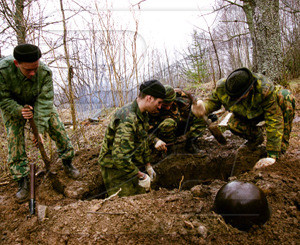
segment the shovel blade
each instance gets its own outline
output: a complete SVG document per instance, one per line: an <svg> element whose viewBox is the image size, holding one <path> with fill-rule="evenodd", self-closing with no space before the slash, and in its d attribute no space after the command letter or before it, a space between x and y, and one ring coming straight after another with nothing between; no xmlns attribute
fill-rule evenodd
<svg viewBox="0 0 300 245"><path fill-rule="evenodd" d="M48 176L50 180L52 186L54 190L56 190L58 193L63 194L64 194L64 191L65 187L58 178L57 174L53 172L49 171L48 174Z"/></svg>
<svg viewBox="0 0 300 245"><path fill-rule="evenodd" d="M227 144L227 140L226 139L216 124L212 124L212 122L208 127L208 128L211 133L220 144L225 145Z"/></svg>

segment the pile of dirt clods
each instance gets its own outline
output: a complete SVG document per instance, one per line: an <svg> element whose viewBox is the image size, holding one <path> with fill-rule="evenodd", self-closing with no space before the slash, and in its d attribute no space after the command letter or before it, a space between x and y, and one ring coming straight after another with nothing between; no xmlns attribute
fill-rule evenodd
<svg viewBox="0 0 300 245"><path fill-rule="evenodd" d="M58 191L53 188L51 181L47 175L40 174L37 178L37 207L38 215L29 216L28 203L18 204L15 198L17 184L12 181L1 181L0 190L0 230L1 234L0 244L300 244L299 225L299 207L300 201L299 180L300 176L299 163L299 122L296 122L292 133L291 146L287 154L274 165L260 171L252 171L255 162L266 154L263 146L252 151L242 148L238 150L244 141L226 131L227 145L223 146L218 144L208 133L203 138L199 139L198 144L202 151L198 154L187 154L180 144L173 153L160 156L159 161L154 165L158 177L149 193L141 195L120 198L116 196L108 199L105 195L105 190L97 161L99 148L77 151L73 164L81 170L81 177L74 181L65 176L59 160L53 165L52 171L56 173L56 179L63 188ZM266 194L272 212L270 220L261 226L254 226L247 232L239 230L225 223L222 217L213 211L213 204L217 191L227 182L236 179L253 183L260 187Z"/></svg>

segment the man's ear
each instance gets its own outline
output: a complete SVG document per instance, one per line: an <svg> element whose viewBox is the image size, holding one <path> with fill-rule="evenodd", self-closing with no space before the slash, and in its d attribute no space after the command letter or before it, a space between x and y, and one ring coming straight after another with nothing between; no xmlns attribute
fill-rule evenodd
<svg viewBox="0 0 300 245"><path fill-rule="evenodd" d="M19 64L17 60L14 60L14 63L16 67L19 67Z"/></svg>
<svg viewBox="0 0 300 245"><path fill-rule="evenodd" d="M146 100L147 102L151 102L151 101L153 97L154 96L148 95L146 95Z"/></svg>

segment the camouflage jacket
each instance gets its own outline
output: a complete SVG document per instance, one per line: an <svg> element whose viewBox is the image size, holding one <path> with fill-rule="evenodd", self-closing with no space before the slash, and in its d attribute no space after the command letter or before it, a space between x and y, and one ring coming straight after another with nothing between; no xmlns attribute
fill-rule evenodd
<svg viewBox="0 0 300 245"><path fill-rule="evenodd" d="M108 126L105 135L99 157L99 162L101 166L109 168L117 168L132 176L138 173L139 167L144 166L150 161L150 153L148 141L148 134L147 133L149 128L148 119L148 113L141 113L136 100L131 103L124 106L115 113Z"/></svg>
<svg viewBox="0 0 300 245"><path fill-rule="evenodd" d="M192 102L183 90L179 88L175 89L176 93L176 98L172 105L170 109L168 110L161 108L158 113L153 113L149 114L149 118L150 132L157 128L160 123L164 120L168 118L170 118L174 119L177 123L177 125L179 125L187 122L188 118L193 115L192 114L190 115L190 111ZM152 135L151 137L152 141L156 142L159 139Z"/></svg>
<svg viewBox="0 0 300 245"><path fill-rule="evenodd" d="M34 119L40 133L43 133L48 126L48 121L50 117L50 113L55 109L53 106L53 98L54 94L53 89L52 72L46 65L40 62L38 70L35 76L31 79L27 79L15 65L13 56L9 56L0 60L0 109L5 123L11 119L19 120L23 119L21 112L21 110L25 104L31 105L34 109Z"/></svg>
<svg viewBox="0 0 300 245"><path fill-rule="evenodd" d="M242 119L257 121L265 120L266 125L267 143L267 151L270 152L274 151L276 152L280 152L284 126L282 112L277 102L277 93L280 89L280 86L275 86L268 78L261 74L253 73L253 75L257 80L249 94L246 99L244 99L237 103L226 94L225 89L225 83L226 79L222 79L217 82L216 88L208 99L204 102L207 113L208 114L219 109L223 105L225 109L234 113L238 117Z"/></svg>

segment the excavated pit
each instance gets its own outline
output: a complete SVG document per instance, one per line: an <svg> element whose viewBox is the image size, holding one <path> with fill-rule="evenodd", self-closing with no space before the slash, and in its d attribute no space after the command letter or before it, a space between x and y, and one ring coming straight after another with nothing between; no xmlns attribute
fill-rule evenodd
<svg viewBox="0 0 300 245"><path fill-rule="evenodd" d="M243 144L244 140L237 137L226 131L225 133L228 143L225 145L220 145L212 136L207 135L197 141L197 143L202 152L198 154L188 154L184 149L184 143L177 145L175 151L168 155L153 155L153 166L157 174L157 179L152 185L153 189L165 188L170 189L178 188L183 189L189 189L196 185L210 183L215 179L226 180L231 176L235 176L252 169L254 165L261 157L265 156L265 146L258 147L255 151L251 151L246 148L237 151L239 147ZM57 173L57 177L64 187L63 192L59 193L53 189L50 181L45 178L40 181L38 197L41 203L47 204L47 200L51 195L51 200L56 199L62 199L64 195L69 198L78 199L82 199L105 198L105 187L102 178L97 160L98 160L99 148L93 149L85 149L77 152L72 163L81 171L81 176L78 180L73 180L66 177L61 166L61 161L56 162L52 167L53 171Z"/></svg>
<svg viewBox="0 0 300 245"><path fill-rule="evenodd" d="M197 154L187 154L184 150L184 145L179 145L177 151L169 155L154 166L156 172L158 177L155 183L155 188L162 187L170 189L174 188L189 189L196 185L210 183L216 179L227 181L229 177L239 175L252 169L256 162L262 157L266 155L265 146L259 146L253 151L252 151L245 147L238 149L243 144L245 140L239 138L228 133L227 134L227 139L228 143L225 145L219 145L213 137L206 137L198 141L198 146L201 150L201 153Z"/></svg>

